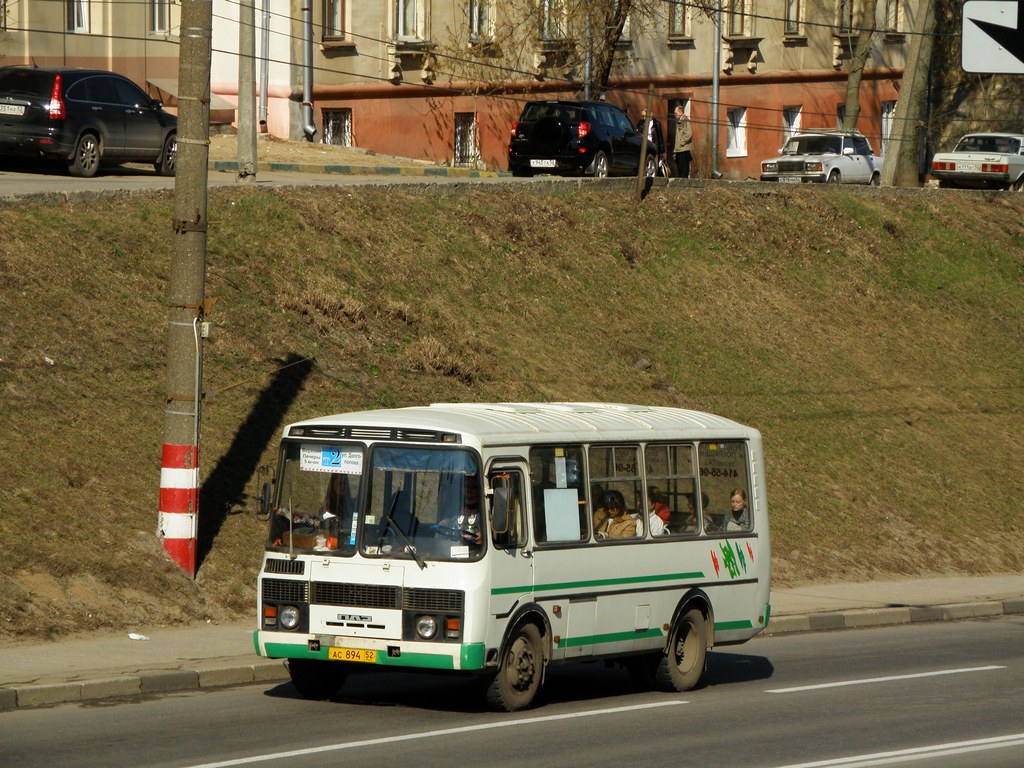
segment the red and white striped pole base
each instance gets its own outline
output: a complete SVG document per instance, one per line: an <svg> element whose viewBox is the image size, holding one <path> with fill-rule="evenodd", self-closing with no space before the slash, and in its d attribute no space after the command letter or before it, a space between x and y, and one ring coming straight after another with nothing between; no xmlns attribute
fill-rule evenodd
<svg viewBox="0 0 1024 768"><path fill-rule="evenodd" d="M162 450L158 532L163 541L164 550L170 558L191 576L195 576L197 532L198 494L198 446L164 444Z"/></svg>

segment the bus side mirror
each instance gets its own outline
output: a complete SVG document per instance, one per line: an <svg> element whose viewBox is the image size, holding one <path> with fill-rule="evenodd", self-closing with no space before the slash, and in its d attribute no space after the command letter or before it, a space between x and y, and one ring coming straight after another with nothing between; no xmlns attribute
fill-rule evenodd
<svg viewBox="0 0 1024 768"><path fill-rule="evenodd" d="M509 528L509 522L508 486L499 486L494 488L491 495L490 520L492 530L496 533L506 533Z"/></svg>
<svg viewBox="0 0 1024 768"><path fill-rule="evenodd" d="M259 517L264 520L269 518L271 502L271 486L269 482L265 482L262 486L261 492L259 497L260 501L260 510Z"/></svg>

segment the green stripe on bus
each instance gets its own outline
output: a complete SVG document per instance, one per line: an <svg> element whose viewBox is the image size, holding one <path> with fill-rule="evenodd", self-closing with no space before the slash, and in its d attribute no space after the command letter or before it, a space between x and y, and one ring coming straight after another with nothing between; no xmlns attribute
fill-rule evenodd
<svg viewBox="0 0 1024 768"><path fill-rule="evenodd" d="M653 628L643 631L633 631L619 632L569 638L561 638L558 643L559 647L566 648L643 639L659 638L663 635L661 629Z"/></svg>
<svg viewBox="0 0 1024 768"><path fill-rule="evenodd" d="M386 651L377 651L375 665L383 666L404 667L427 669L451 670L455 668L452 653L405 653L396 657L388 656ZM295 658L300 659L327 660L328 646L322 646L320 651L310 651L306 645L277 643L266 643L266 656L272 658ZM483 643L458 646L462 669L483 669L486 650Z"/></svg>
<svg viewBox="0 0 1024 768"><path fill-rule="evenodd" d="M714 629L716 632L742 629L753 629L753 623L749 620L739 620L741 621L719 622L715 622Z"/></svg>
<svg viewBox="0 0 1024 768"><path fill-rule="evenodd" d="M700 579L704 578L703 571L678 573L602 579L543 584L493 588L490 595L514 594L525 592L538 592L573 589L630 585L670 581Z"/></svg>

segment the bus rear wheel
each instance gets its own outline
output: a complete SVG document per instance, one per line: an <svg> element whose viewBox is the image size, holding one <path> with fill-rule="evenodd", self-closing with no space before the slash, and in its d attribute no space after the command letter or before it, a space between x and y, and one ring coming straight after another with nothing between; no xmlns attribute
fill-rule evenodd
<svg viewBox="0 0 1024 768"><path fill-rule="evenodd" d="M655 674L658 686L666 690L681 692L692 690L698 686L704 673L707 660L707 643L706 618L699 609L691 608L684 613L676 623L669 639L666 655L662 658Z"/></svg>
<svg viewBox="0 0 1024 768"><path fill-rule="evenodd" d="M543 673L544 660L540 632L534 624L528 623L519 627L511 637L500 663L498 671L488 687L486 698L489 705L499 711L513 712L526 708L531 704L540 686Z"/></svg>
<svg viewBox="0 0 1024 768"><path fill-rule="evenodd" d="M342 664L327 661L304 659L288 659L288 670L293 685L303 697L311 699L322 700L327 699L334 695L343 685L347 676L347 671Z"/></svg>

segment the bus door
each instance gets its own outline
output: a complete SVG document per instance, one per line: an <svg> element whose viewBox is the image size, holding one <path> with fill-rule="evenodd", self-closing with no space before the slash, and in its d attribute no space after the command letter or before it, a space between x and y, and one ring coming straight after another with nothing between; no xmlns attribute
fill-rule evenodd
<svg viewBox="0 0 1024 768"><path fill-rule="evenodd" d="M509 617L521 606L532 599L534 583L533 558L526 548L528 543L526 490L528 474L524 463L504 463L492 465L487 474L487 503L491 541L488 555L490 582L490 613L493 619L488 630L489 642L492 632L497 632L499 642Z"/></svg>

